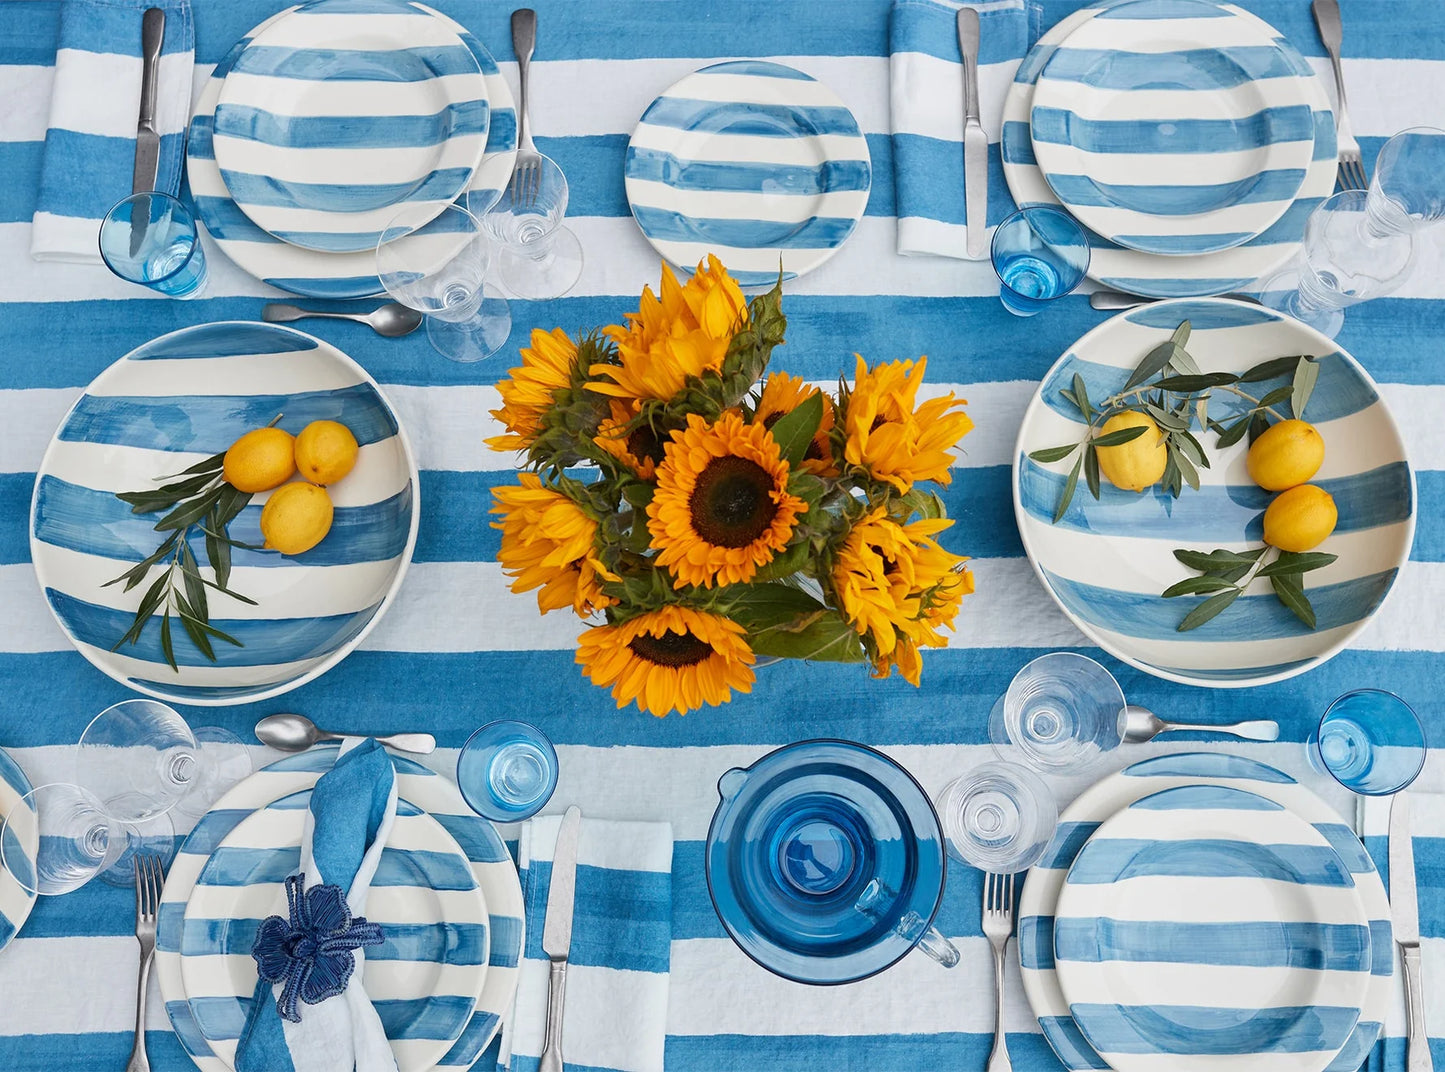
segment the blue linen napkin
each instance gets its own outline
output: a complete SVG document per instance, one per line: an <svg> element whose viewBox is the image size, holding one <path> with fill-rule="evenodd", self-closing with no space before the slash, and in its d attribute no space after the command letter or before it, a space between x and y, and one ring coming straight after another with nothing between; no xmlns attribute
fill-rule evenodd
<svg viewBox="0 0 1445 1072"><path fill-rule="evenodd" d="M300 867L308 890L322 884L341 887L352 916L364 916L367 896L396 813L397 795L393 762L377 740L349 738L332 768L318 780L312 791L301 844ZM313 1004L300 1005L300 1022L283 1019L276 1005L282 988L259 980L237 1050L235 1072L353 1072L396 1072L396 1063L378 1013L363 989L364 949L356 949L354 967L342 993Z"/></svg>
<svg viewBox="0 0 1445 1072"><path fill-rule="evenodd" d="M141 25L144 9L158 6L166 11L165 37L159 66L156 122L161 141L156 189L177 195L182 185L184 134L190 110L194 52L194 24L189 0L66 0L62 9L48 123L31 236L31 254L38 260L102 264L97 245L99 224L114 203L131 193L135 139L142 78Z"/></svg>
<svg viewBox="0 0 1445 1072"><path fill-rule="evenodd" d="M966 218L962 142L964 120L962 66L956 26L957 11L963 4L940 0L894 0L890 23L890 81L892 146L897 218L897 252L901 255L929 254L964 259ZM1003 177L999 145L1003 98L1030 40L1030 11L1023 0L982 0L972 4L980 14L980 108L982 125L989 138L988 223L994 226L1014 208Z"/></svg>
<svg viewBox="0 0 1445 1072"><path fill-rule="evenodd" d="M663 1072L670 969L673 840L671 824L599 820L583 817L580 824L574 913L563 1022L563 1048L566 1064L600 1072ZM518 846L518 862L526 909L526 940L515 1004L503 1026L498 1072L520 1072L534 1068L543 1048L548 996L549 962L542 948L553 855L562 817L550 814L522 825Z"/></svg>

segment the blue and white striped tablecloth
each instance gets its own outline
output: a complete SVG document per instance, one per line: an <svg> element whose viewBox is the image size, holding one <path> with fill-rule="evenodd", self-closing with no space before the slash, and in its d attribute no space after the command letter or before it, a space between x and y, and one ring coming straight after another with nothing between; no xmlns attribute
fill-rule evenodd
<svg viewBox="0 0 1445 1072"><path fill-rule="evenodd" d="M865 219L835 259L787 287L788 342L774 357L783 369L831 382L856 351L873 360L928 354L930 380L967 398L976 424L945 497L957 524L943 538L949 550L973 555L978 593L967 602L951 649L927 653L923 688L870 680L856 667L775 665L730 706L662 720L615 707L574 668L575 623L538 617L534 598L508 594L496 562L498 534L488 526L489 489L510 479L509 459L483 446L505 360L457 366L433 353L422 334L388 342L355 325L310 325L376 375L408 424L422 469L423 520L414 563L396 606L360 650L323 678L273 703L185 714L247 735L257 716L287 709L357 729L435 731L444 769L473 727L497 717L534 719L558 743L562 776L554 807L576 802L596 817L670 820L676 833L667 1064L677 1071L983 1069L992 1035L991 967L979 926L980 875L956 868L938 921L965 958L951 973L918 954L864 984L815 989L780 981L755 966L728 941L707 899L701 851L720 773L790 739L838 735L882 746L933 791L987 754L987 709L1020 664L1044 650L1085 645L1035 581L1016 535L1007 468L1018 421L1035 383L1068 344L1102 319L1081 295L1026 323L1003 312L988 263L896 256L889 114L888 0L731 0L724 4L535 0L540 26L531 110L540 148L560 162L572 182L571 221L588 254L575 294L549 303L514 303L514 350L534 327L575 329L618 321L659 263L629 216L622 185L627 135L650 100L688 71L728 57L774 57L826 81L854 111L868 139L875 179ZM211 297L190 303L151 299L94 267L32 262L29 251L59 13L55 2L0 3L0 710L0 739L37 783L66 777L71 745L97 709L126 695L72 650L47 613L31 570L25 525L35 470L49 436L80 388L125 351L167 330L208 320L256 317L268 292L215 253ZM1283 741L1240 749L1310 780L1302 746L1309 724L1340 691L1365 684L1392 687L1417 706L1445 746L1445 420L1445 257L1431 244L1405 294L1352 309L1340 340L1373 373L1400 421L1419 473L1420 523L1411 562L1381 615L1353 648L1309 675L1267 688L1218 692L1161 683L1110 660L1131 700L1185 720L1281 719ZM0 1070L63 1072L123 1067L133 1020L133 905L130 893L95 884L67 897L41 900L19 938L0 954ZM1445 127L1445 46L1438 0L1343 0L1351 113L1369 159L1390 132L1420 122ZM234 40L280 6L279 0L195 0L197 86ZM435 0L490 47L512 79L507 2ZM1021 1072L1057 1069L1012 975L1007 1018L1013 1062ZM1242 0L1289 36L1322 72L1327 69L1305 0ZM157 1072L189 1069L152 991L150 1051ZM1433 988L1436 1059L1445 1063L1445 980ZM1423 871L1445 873L1445 839L1417 845ZM1426 943L1445 942L1440 898L1422 912ZM1074 0L1044 0L1036 25L1047 27L1077 6ZM1436 758L1425 775L1434 789L1445 779ZM1398 1044L1385 1064L1404 1068Z"/></svg>

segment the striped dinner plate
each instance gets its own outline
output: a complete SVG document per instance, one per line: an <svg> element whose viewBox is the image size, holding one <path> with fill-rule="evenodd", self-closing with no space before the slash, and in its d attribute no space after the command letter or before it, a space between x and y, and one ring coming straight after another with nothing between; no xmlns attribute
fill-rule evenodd
<svg viewBox="0 0 1445 1072"><path fill-rule="evenodd" d="M1169 680L1215 687L1245 687L1289 678L1319 665L1342 650L1375 614L1408 558L1415 528L1415 480L1399 429L1368 372L1331 340L1287 316L1251 303L1215 299L1183 299L1152 304L1118 315L1079 339L1048 372L1026 410L1017 441L1013 469L1015 516L1026 552L1045 587L1072 621L1099 646L1141 670ZM1268 580L1257 581L1224 612L1189 633L1176 628L1201 596L1161 598L1162 590L1194 574L1174 559L1174 549L1242 551L1262 546L1262 516L1274 495L1256 486L1246 472L1247 441L1220 450L1191 411L1192 430L1210 459L1197 491L1186 485L1176 500L1155 486L1139 494L1104 483L1096 501L1080 479L1068 509L1056 525L1052 519L1077 455L1045 465L1029 457L1030 452L1083 440L1086 424L1080 411L1060 393L1080 376L1095 406L1122 388L1130 372L1185 319L1193 326L1186 348L1203 372L1242 372L1265 360L1292 355L1317 356L1318 379L1303 416L1318 429L1326 445L1323 466L1311 481L1332 495L1339 514L1337 527L1317 550L1338 555L1337 562L1303 576L1318 624L1312 631L1277 599ZM1251 404L1232 394L1214 391L1207 415L1227 424ZM1290 381L1283 376L1248 386L1255 399Z"/></svg>
<svg viewBox="0 0 1445 1072"><path fill-rule="evenodd" d="M866 207L871 180L870 153L855 117L830 88L797 69L768 61L744 60L718 63L684 77L648 106L630 140L625 163L625 188L632 214L649 242L673 265L689 271L710 252L719 256L743 285L769 285L780 275L789 280L826 262L854 230Z"/></svg>
<svg viewBox="0 0 1445 1072"><path fill-rule="evenodd" d="M399 796L396 816L368 893L364 918L382 927L384 943L365 949L364 987L378 1012L400 1072L425 1072L444 1056L469 1023L490 960L487 905L467 859L446 829L426 812ZM310 789L296 792L255 811L226 835L204 865L186 906L181 935L181 974L192 1017L214 1054L234 1068L237 1045L251 1011L259 973L251 952L260 923L270 915L287 916L286 878L297 871L311 794Z"/></svg>
<svg viewBox="0 0 1445 1072"><path fill-rule="evenodd" d="M1309 83L1263 23L1206 0L1171 0L1166 18L1158 0L1129 0L1102 11L1070 33L1043 66L1033 92L1030 131L1035 157L1050 187L1070 212L1100 235L1128 248L1164 255L1193 255L1231 248L1260 234L1288 210L1304 181L1315 147Z"/></svg>
<svg viewBox="0 0 1445 1072"><path fill-rule="evenodd" d="M0 867L0 951L16 937L34 907L36 896L32 889L36 882L35 865L38 849L38 825L33 821L5 827L3 861ZM8 753L0 748L0 822L4 821L14 809L31 807L24 799L33 789L25 773Z"/></svg>
<svg viewBox="0 0 1445 1072"><path fill-rule="evenodd" d="M186 328L148 342L110 366L83 392L58 429L40 465L32 500L29 543L37 579L59 624L80 652L105 674L136 690L167 701L203 705L239 704L278 695L319 676L351 652L390 606L410 561L419 523L417 466L395 412L371 376L335 346L291 328L258 323L222 322ZM254 607L215 592L210 599L211 621L244 645L217 642L212 662L177 627L172 641L178 670L167 665L160 641L160 619L151 621L136 644L117 648L148 586L105 585L158 548L157 515L136 515L115 495L143 489L227 448L241 435L281 415L278 425L294 435L315 419L336 420L348 427L361 445L358 460L348 477L328 489L336 507L332 529L317 546L298 556L235 548L230 588L255 601ZM259 493L230 526L230 537L244 544L262 544L258 518L269 493ZM202 531L192 529L191 550L210 576Z"/></svg>
<svg viewBox="0 0 1445 1072"><path fill-rule="evenodd" d="M235 203L215 159L213 132L215 110L223 85L231 69L251 39L296 8L290 8L261 23L237 43L214 68L199 97L187 136L187 179L201 224L225 255L252 276L280 289L306 296L342 299L377 296L386 293L377 275L375 252L369 248L354 252L323 252L284 242L259 226ZM485 212L497 199L510 177L517 152L517 124L513 94L488 51L463 26L420 4L412 5L433 15L456 33L473 55L485 78L489 105L489 120L485 152L470 184L456 201L477 215Z"/></svg>
<svg viewBox="0 0 1445 1072"><path fill-rule="evenodd" d="M1100 825L1075 856L1059 894L1053 922L1054 967L1071 1015L1085 1038L1116 1072L1156 1072L1162 1061L1174 1072L1215 1072L1225 1058L1247 1068L1258 1058L1276 1072L1322 1072L1355 1032L1371 979L1372 945L1369 921L1351 872L1324 835L1275 800L1232 786L1186 785L1139 798Z"/></svg>
<svg viewBox="0 0 1445 1072"><path fill-rule="evenodd" d="M235 1048L209 1042L189 999L181 962L211 941L209 928L186 928L187 907L212 856L241 824L277 801L311 788L336 760L340 746L327 744L279 760L236 785L203 816L181 847L167 874L158 920L155 970L166 1009L179 1040L201 1072L226 1072L231 1067L218 1053ZM474 1007L461 1033L435 1064L440 1069L471 1067L493 1039L514 999L524 938L524 903L515 865L496 829L469 809L452 781L415 762L394 754L398 797L431 816L463 852L487 906L487 966ZM367 980L372 979L371 956L368 952ZM368 986L374 1001L382 996Z"/></svg>
<svg viewBox="0 0 1445 1072"><path fill-rule="evenodd" d="M1307 217L1334 189L1337 161L1333 114L1324 87L1304 58L1275 29L1241 8L1224 3L1219 9L1260 26L1287 60L1292 70L1304 81L1313 120L1313 148L1304 181L1287 209L1263 232L1232 248L1188 256L1164 256L1132 249L1090 230L1091 262L1088 275L1109 287L1157 298L1212 295L1243 290L1286 264L1297 253ZM1029 126L1036 81L1058 47L1080 27L1120 4L1136 4L1140 0L1103 0L1069 15L1044 34L1023 59L1005 98L1001 142L1004 176L1014 200L1020 206L1061 203L1037 163ZM1164 18L1179 7L1174 0L1151 0Z"/></svg>
<svg viewBox="0 0 1445 1072"><path fill-rule="evenodd" d="M1111 1067L1082 1034L1062 990L1055 956L1056 911L1067 874L1081 851L1102 824L1138 800L1179 787L1221 786L1239 790L1282 806L1324 838L1353 878L1370 931L1368 982L1359 1018L1332 1062L1315 1064L1332 1072L1356 1072L1368 1056L1381 1032L1385 1015L1398 999L1393 983L1394 956L1389 903L1379 875L1359 839L1330 806L1284 772L1254 760L1230 754L1197 752L1165 755L1138 762L1102 780L1082 794L1062 814L1054 837L1042 860L1029 871L1019 903L1018 940L1023 987L1045 1037L1068 1072L1093 1072ZM1216 1071L1226 1064L1243 1072L1270 1072L1278 1066L1291 1066L1297 1057L1281 1050L1242 1057L1217 1056L1209 1066ZM1257 962L1238 965L1241 995L1247 978L1263 967L1249 949L1234 948L1236 960ZM1150 1067L1155 1070L1182 1067L1168 1054L1155 1057ZM1280 935L1273 937L1270 956L1278 961L1284 954ZM1171 903L1159 901L1155 918L1170 920ZM1276 882L1273 887L1289 893L1291 886ZM1195 915L1193 922L1206 923L1210 917Z"/></svg>
<svg viewBox="0 0 1445 1072"><path fill-rule="evenodd" d="M369 251L403 206L416 208L416 226L440 213L471 181L487 141L489 114L487 85L475 55L449 23L422 6L397 0L314 0L267 24L246 43L223 79L214 112L213 149L223 179L236 205L262 229L291 244L328 252Z"/></svg>

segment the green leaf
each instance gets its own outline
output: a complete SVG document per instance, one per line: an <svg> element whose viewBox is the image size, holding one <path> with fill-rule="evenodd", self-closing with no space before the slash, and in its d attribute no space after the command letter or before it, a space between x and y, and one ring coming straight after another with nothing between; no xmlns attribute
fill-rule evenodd
<svg viewBox="0 0 1445 1072"><path fill-rule="evenodd" d="M206 554L214 574L218 587L223 590L228 582L230 569L230 547L215 534L221 527L218 516L219 502L207 517L208 526L203 526Z"/></svg>
<svg viewBox="0 0 1445 1072"><path fill-rule="evenodd" d="M1268 360L1252 367L1239 377L1239 383L1253 383L1260 382L1291 374L1295 369L1299 358L1295 356L1289 356Z"/></svg>
<svg viewBox="0 0 1445 1072"><path fill-rule="evenodd" d="M222 494L217 503L219 527L216 531L220 534L224 534L227 527L250 502L253 497L252 493L242 492L227 483L222 489Z"/></svg>
<svg viewBox="0 0 1445 1072"><path fill-rule="evenodd" d="M1207 552L1184 549L1177 549L1172 553L1176 559L1188 568L1206 572L1213 572L1238 566L1251 567L1266 550L1262 547L1256 550L1241 553L1223 549L1217 549Z"/></svg>
<svg viewBox="0 0 1445 1072"><path fill-rule="evenodd" d="M156 531L165 531L173 529L183 529L199 521L218 502L223 490L218 488L198 498L188 501L158 521L154 527Z"/></svg>
<svg viewBox="0 0 1445 1072"><path fill-rule="evenodd" d="M188 542L182 540L181 545L182 572L186 598L198 618L204 621L208 619L209 615L205 590L196 560Z"/></svg>
<svg viewBox="0 0 1445 1072"><path fill-rule="evenodd" d="M774 581L790 576L806 566L811 560L811 548L809 542L804 540L786 549L758 569L755 575L755 581Z"/></svg>
<svg viewBox="0 0 1445 1072"><path fill-rule="evenodd" d="M1177 346L1181 348L1185 347L1190 337L1192 326L1189 320L1185 318L1176 328L1171 337L1173 343Z"/></svg>
<svg viewBox="0 0 1445 1072"><path fill-rule="evenodd" d="M1276 560L1260 570L1257 577L1273 577L1279 575L1298 575L1325 567L1336 561L1338 556L1333 554L1317 552L1296 553L1292 552L1282 552Z"/></svg>
<svg viewBox="0 0 1445 1072"><path fill-rule="evenodd" d="M1297 574L1279 574L1270 577L1271 584L1278 599L1296 615L1309 629L1314 630L1317 625L1315 613L1303 589L1301 580Z"/></svg>
<svg viewBox="0 0 1445 1072"><path fill-rule="evenodd" d="M1072 500L1077 484L1083 460L1082 453L1074 464L1068 477L1052 520L1052 524L1057 524L1065 514Z"/></svg>
<svg viewBox="0 0 1445 1072"><path fill-rule="evenodd" d="M184 609L184 603L182 602L179 614L183 628L196 648L210 661L215 662L215 654L209 639L199 625L197 620Z"/></svg>
<svg viewBox="0 0 1445 1072"><path fill-rule="evenodd" d="M1099 468L1096 448L1091 444L1086 447L1084 462L1084 472L1088 489L1095 500L1099 500L1101 493Z"/></svg>
<svg viewBox="0 0 1445 1072"><path fill-rule="evenodd" d="M1161 593L1162 598L1172 598L1184 595L1205 594L1224 590L1235 586L1219 578L1210 576L1199 576L1185 579L1172 585Z"/></svg>
<svg viewBox="0 0 1445 1072"><path fill-rule="evenodd" d="M1184 632L1192 630L1206 623L1219 614L1234 602L1242 592L1234 586L1229 589L1211 596L1190 611L1177 627L1177 631Z"/></svg>
<svg viewBox="0 0 1445 1072"><path fill-rule="evenodd" d="M232 598L249 605L254 606L259 606L258 602L240 593L203 578L203 582L206 586L214 589Z"/></svg>
<svg viewBox="0 0 1445 1072"><path fill-rule="evenodd" d="M1258 403L1259 408L1267 408L1278 404L1289 399L1294 392L1294 388L1290 385L1276 388L1265 394Z"/></svg>
<svg viewBox="0 0 1445 1072"><path fill-rule="evenodd" d="M1310 357L1300 357L1292 380L1293 392L1292 409L1296 419L1303 419L1304 412L1319 375L1319 365Z"/></svg>
<svg viewBox="0 0 1445 1072"><path fill-rule="evenodd" d="M809 446L821 423L824 411L822 393L818 392L811 395L791 411L777 420L770 429L773 438L778 444L782 456L792 467L796 467L803 459Z"/></svg>
<svg viewBox="0 0 1445 1072"><path fill-rule="evenodd" d="M1188 375L1197 375L1201 373L1200 368L1190 354L1180 345L1176 350L1169 366L1181 374Z"/></svg>
<svg viewBox="0 0 1445 1072"><path fill-rule="evenodd" d="M1220 433L1215 446L1221 449L1229 447L1240 441L1244 436L1251 422L1250 416L1246 415Z"/></svg>
<svg viewBox="0 0 1445 1072"><path fill-rule="evenodd" d="M828 610L789 626L778 625L748 634L747 640L756 655L830 662L856 663L864 661L865 655L858 633L837 611Z"/></svg>
<svg viewBox="0 0 1445 1072"><path fill-rule="evenodd" d="M1095 447L1107 447L1120 445L1131 441L1145 434L1149 429L1143 426L1120 429L1091 439L1091 445Z"/></svg>
<svg viewBox="0 0 1445 1072"><path fill-rule="evenodd" d="M1078 448L1079 444L1071 444L1069 445L1045 448L1031 452L1028 457L1039 463L1046 464L1062 460L1071 454Z"/></svg>
<svg viewBox="0 0 1445 1072"><path fill-rule="evenodd" d="M1126 391L1141 384L1165 368L1174 357L1176 346L1172 339L1159 344L1149 352L1131 374L1121 390Z"/></svg>
<svg viewBox="0 0 1445 1072"><path fill-rule="evenodd" d="M1251 416L1248 427L1248 436L1251 446L1258 438L1269 426L1268 420L1262 411L1257 411Z"/></svg>
<svg viewBox="0 0 1445 1072"><path fill-rule="evenodd" d="M1076 404L1080 409L1086 422L1092 423L1094 412L1083 379L1079 374L1075 373L1072 380L1073 396Z"/></svg>
<svg viewBox="0 0 1445 1072"><path fill-rule="evenodd" d="M1163 429L1175 432L1186 430L1189 426L1189 422L1166 408L1152 403L1145 403L1145 409Z"/></svg>
<svg viewBox="0 0 1445 1072"><path fill-rule="evenodd" d="M1181 475L1193 490L1198 491L1200 487L1200 478L1194 463L1181 451L1170 451L1173 460L1178 467Z"/></svg>
<svg viewBox="0 0 1445 1072"><path fill-rule="evenodd" d="M1191 393L1214 387L1234 384L1238 378L1236 374L1223 372L1194 375L1183 375L1162 378L1156 382L1156 386L1171 393Z"/></svg>
<svg viewBox="0 0 1445 1072"><path fill-rule="evenodd" d="M1195 406L1197 419L1202 432L1210 427L1210 422L1208 416L1208 405L1209 397L1207 394L1199 397L1196 402Z"/></svg>
<svg viewBox="0 0 1445 1072"><path fill-rule="evenodd" d="M144 580L150 569L158 562L174 549L178 534L174 534L169 538L162 542L155 552L119 576L105 583L101 587L108 587L122 580L128 581L124 591L130 591Z"/></svg>
<svg viewBox="0 0 1445 1072"><path fill-rule="evenodd" d="M1205 468L1209 468L1209 462L1202 446L1194 436L1186 430L1170 437L1172 442L1182 454L1186 455L1192 462Z"/></svg>
<svg viewBox="0 0 1445 1072"><path fill-rule="evenodd" d="M175 658L171 634L169 609L162 618L160 633L160 641L163 654L167 662L176 673L180 672Z"/></svg>
<svg viewBox="0 0 1445 1072"><path fill-rule="evenodd" d="M1176 460L1176 453L1170 451L1166 453L1167 461L1160 482L1165 492L1173 497L1178 498L1182 490L1183 477Z"/></svg>

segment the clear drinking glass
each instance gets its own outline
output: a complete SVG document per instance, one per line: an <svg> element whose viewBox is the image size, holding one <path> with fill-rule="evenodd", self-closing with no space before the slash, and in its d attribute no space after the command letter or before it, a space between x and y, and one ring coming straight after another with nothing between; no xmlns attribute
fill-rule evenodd
<svg viewBox="0 0 1445 1072"><path fill-rule="evenodd" d="M1397 133L1386 142L1376 158L1374 175L1368 190L1369 228L1378 236L1416 232L1445 218L1445 131L1431 127L1412 127Z"/></svg>
<svg viewBox="0 0 1445 1072"><path fill-rule="evenodd" d="M1084 279L1089 265L1091 252L1086 232L1065 210L1054 206L1036 205L1017 210L997 226L992 242L991 261L1001 283L1000 299L1007 310L1019 316L1031 316L1046 308L1048 303L1073 291Z"/></svg>
<svg viewBox="0 0 1445 1072"><path fill-rule="evenodd" d="M1045 783L1033 772L1017 764L995 761L983 764L947 785L935 801L950 856L991 873L1007 874L1027 870L1043 856L1058 822L1057 803Z"/></svg>
<svg viewBox="0 0 1445 1072"><path fill-rule="evenodd" d="M498 277L509 293L524 299L548 299L562 296L576 284L583 267L583 252L578 238L563 224L568 198L568 184L559 166L548 157L539 153L540 169L536 181L509 183L483 217L484 224L502 245L498 261Z"/></svg>
<svg viewBox="0 0 1445 1072"><path fill-rule="evenodd" d="M175 197L157 190L130 195L111 208L102 222L99 234L99 247L103 260L113 273L121 278L175 298L201 297L208 275L205 255L200 243L195 218L190 209Z"/></svg>
<svg viewBox="0 0 1445 1072"><path fill-rule="evenodd" d="M128 841L121 824L108 813L97 797L77 785L53 783L34 788L11 809L0 832L0 862L24 888L41 895L61 895L79 888L96 875L114 864Z"/></svg>
<svg viewBox="0 0 1445 1072"><path fill-rule="evenodd" d="M518 822L534 816L550 799L558 781L558 759L553 744L540 729L526 722L503 720L484 725L470 736L458 757L457 782L468 805L481 816L495 822Z"/></svg>
<svg viewBox="0 0 1445 1072"><path fill-rule="evenodd" d="M511 313L504 299L488 293L484 282L491 260L491 242L474 215L454 203L429 222L421 219L430 210L417 203L402 210L382 231L376 254L378 275L387 292L400 303L425 314L428 336L434 348L445 357L458 362L473 362L486 358L505 345L511 330Z"/></svg>
<svg viewBox="0 0 1445 1072"><path fill-rule="evenodd" d="M123 823L141 824L167 813L189 791L197 779L199 758L196 740L185 720L172 708L154 699L133 699L117 703L100 712L83 731L76 754L76 782L94 794L113 817Z"/></svg>
<svg viewBox="0 0 1445 1072"><path fill-rule="evenodd" d="M1423 769L1427 746L1424 728L1416 712L1400 697L1380 689L1357 689L1338 697L1326 711L1309 742L1312 763L1335 777L1344 787L1363 795L1390 795L1409 786Z"/></svg>
<svg viewBox="0 0 1445 1072"><path fill-rule="evenodd" d="M1415 244L1410 229L1388 232L1372 223L1369 208L1371 193L1355 190L1337 193L1320 204L1307 220L1301 253L1292 264L1259 284L1261 303L1296 318L1333 339L1343 326L1345 307L1392 293L1404 283L1414 265Z"/></svg>
<svg viewBox="0 0 1445 1072"><path fill-rule="evenodd" d="M193 730L193 735L199 747L196 773L187 792L175 806L174 814L193 823L206 813L217 800L233 786L253 773L254 767L251 751L239 737L224 728L204 725Z"/></svg>
<svg viewBox="0 0 1445 1072"><path fill-rule="evenodd" d="M1059 652L1038 657L1024 666L1014 677L1005 695L995 704L990 716L990 738L1003 756L1013 757L1003 750L1012 747L1027 766L1044 773L1073 774L1089 769L1104 754L1122 743L1122 721L1126 703L1122 690L1113 675L1095 660L1075 653Z"/></svg>

